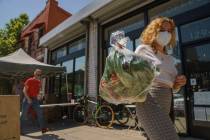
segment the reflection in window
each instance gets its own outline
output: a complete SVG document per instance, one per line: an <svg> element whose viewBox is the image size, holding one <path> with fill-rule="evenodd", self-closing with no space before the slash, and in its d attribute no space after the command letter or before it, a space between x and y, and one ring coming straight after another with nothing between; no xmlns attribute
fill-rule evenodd
<svg viewBox="0 0 210 140"><path fill-rule="evenodd" d="M86 44L86 39L84 38L80 40L75 42L76 43L69 44L71 45L68 49L70 57L71 56L70 60L69 60L62 62L62 66L64 66L66 67L67 77L66 76L66 74L58 75L52 79L51 87L54 92L53 93L60 95L61 102L66 101L67 85L68 87L68 92L72 93L76 96L74 97L81 96L84 94L84 82L85 62L85 58L84 54L80 53L77 52L79 52L85 48ZM58 60L60 58L67 55L67 51L67 47L64 46L63 48L59 48L59 49L52 52L52 56L51 58L52 64L56 64L56 63ZM66 83L66 77L67 79L68 83ZM59 66L60 66L60 64L56 65Z"/></svg>
<svg viewBox="0 0 210 140"><path fill-rule="evenodd" d="M128 19L116 24L111 26L106 29L106 32L109 34L106 34L105 38L109 39L108 38L111 34L111 33L116 31L118 30L122 30L126 33L129 33L130 32L144 27L144 18L143 14L139 14L139 15L134 16Z"/></svg>
<svg viewBox="0 0 210 140"><path fill-rule="evenodd" d="M58 59L64 56L66 56L67 53L66 48L67 47L62 47L64 48L61 48L57 50L57 54L56 58Z"/></svg>
<svg viewBox="0 0 210 140"><path fill-rule="evenodd" d="M73 94L77 97L82 96L84 93L84 81L85 65L85 56L81 56L83 57L76 58L75 61L76 61L75 64L75 74L74 89L74 93L76 94Z"/></svg>
<svg viewBox="0 0 210 140"><path fill-rule="evenodd" d="M68 73L72 73L73 71L73 60L69 60L64 62L63 62L62 66L66 67L66 72Z"/></svg>
<svg viewBox="0 0 210 140"><path fill-rule="evenodd" d="M82 39L78 41L71 44L70 43L69 50L69 54L71 54L75 52L80 51L80 50L85 49L86 45L86 40L84 39Z"/></svg>
<svg viewBox="0 0 210 140"><path fill-rule="evenodd" d="M154 19L155 17L162 16L172 17L174 16L188 11L199 7L204 5L208 3L210 3L210 1L208 0L174 0L172 1L167 2L163 4L161 4L161 5L154 8L149 11L149 15L150 19Z"/></svg>
<svg viewBox="0 0 210 140"><path fill-rule="evenodd" d="M187 63L191 64L192 68L193 67L193 63L197 65L198 63L202 65L203 64L205 63L206 65L205 67L208 67L209 64L206 63L210 63L210 44L205 44L205 45L193 47L194 48L187 48L186 53L187 61L186 59ZM198 67L202 69L205 68L203 67Z"/></svg>
<svg viewBox="0 0 210 140"><path fill-rule="evenodd" d="M71 92L72 94L73 79L73 60L70 60L63 62L62 66L65 66L66 68L67 75L68 85L68 92ZM62 81L61 92L63 93L67 93L67 86L66 79L66 75L64 75L66 74L62 75Z"/></svg>
<svg viewBox="0 0 210 140"><path fill-rule="evenodd" d="M52 53L51 60L51 64L55 64L56 62L56 54L57 56L56 51L53 51Z"/></svg>
<svg viewBox="0 0 210 140"><path fill-rule="evenodd" d="M54 79L53 82L54 80L53 87L53 93L57 95L59 95L60 83L60 75L59 74L57 75L52 79ZM55 65L58 66L62 66L59 64Z"/></svg>
<svg viewBox="0 0 210 140"><path fill-rule="evenodd" d="M55 64L59 58L66 56L67 53L66 48L67 47L62 47L64 48L61 48L52 52L51 63L51 64Z"/></svg>
<svg viewBox="0 0 210 140"><path fill-rule="evenodd" d="M210 37L210 17L197 21L181 26L181 29L182 41L185 42L197 40L203 38Z"/></svg>
<svg viewBox="0 0 210 140"><path fill-rule="evenodd" d="M138 39L135 39L135 48L137 48L140 44L141 46L140 38L136 38Z"/></svg>
<svg viewBox="0 0 210 140"><path fill-rule="evenodd" d="M129 39L129 41L127 43L126 48L132 51L134 50L133 41Z"/></svg>
<svg viewBox="0 0 210 140"><path fill-rule="evenodd" d="M134 38L138 37L140 36L140 32L138 30L144 27L144 16L143 14L139 14L137 15L132 17L111 26L105 29L105 38L106 42L109 42L110 37L111 33L112 33L118 30L122 30L129 36L131 40L128 42L127 47L128 49L133 51L135 48L135 46L133 46ZM108 51L109 53L110 49L109 47L110 47L112 46L108 45ZM135 37L130 33L132 33L135 32ZM139 33L136 33L137 32Z"/></svg>

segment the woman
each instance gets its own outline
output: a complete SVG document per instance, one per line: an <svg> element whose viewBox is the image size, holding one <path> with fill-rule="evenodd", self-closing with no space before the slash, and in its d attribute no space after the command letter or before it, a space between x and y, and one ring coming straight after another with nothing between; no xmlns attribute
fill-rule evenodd
<svg viewBox="0 0 210 140"><path fill-rule="evenodd" d="M138 46L135 52L146 57L149 57L150 59L157 58L162 62L156 66L160 71L159 75L155 76L151 88L147 97L146 101L142 103L137 103L136 109L138 118L147 135L150 140L178 140L179 138L176 132L173 124L169 116L171 106L172 94L172 90L177 91L186 84L186 79L184 75L177 75L177 70L176 70L173 57L169 55L167 55L167 51L166 47L171 47L175 46L175 25L172 19L164 17L160 17L153 20L146 28L143 32L140 38L142 45Z"/></svg>

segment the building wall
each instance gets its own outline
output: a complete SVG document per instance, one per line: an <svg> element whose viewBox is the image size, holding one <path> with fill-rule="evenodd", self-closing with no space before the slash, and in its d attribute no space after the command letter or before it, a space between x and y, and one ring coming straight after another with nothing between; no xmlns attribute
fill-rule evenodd
<svg viewBox="0 0 210 140"><path fill-rule="evenodd" d="M51 5L49 9L48 23L46 27L46 33L53 29L55 27L66 19L72 15L61 8L59 7L58 6L55 2L55 4Z"/></svg>
<svg viewBox="0 0 210 140"><path fill-rule="evenodd" d="M25 46L22 47L26 50L27 50L30 55L34 58L38 60L43 62L44 56L44 49L39 47L38 46L39 42L39 38L42 36L39 36L39 31L42 27L44 30L44 34L48 33L51 30L59 24L66 19L72 15L58 6L58 2L55 0L49 0L46 2L46 6L37 16L32 22L28 24L22 32L21 35L21 40L25 41L25 42L29 41L26 39L31 37L29 36L32 36L32 40L33 40L30 46L28 46L28 43L25 43Z"/></svg>
<svg viewBox="0 0 210 140"><path fill-rule="evenodd" d="M97 78L98 80L98 59L97 55L99 50L98 47L98 39L99 41L98 34L98 24L96 20L94 20L90 22L89 31L89 42L88 53L89 51L88 58L88 68L87 66L88 72L88 90L88 96L96 99L97 95L98 95L97 90L98 86L97 82L98 84Z"/></svg>

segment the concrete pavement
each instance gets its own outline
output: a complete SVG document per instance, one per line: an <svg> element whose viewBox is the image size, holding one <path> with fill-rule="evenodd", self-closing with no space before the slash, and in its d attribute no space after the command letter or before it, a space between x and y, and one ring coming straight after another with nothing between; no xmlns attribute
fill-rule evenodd
<svg viewBox="0 0 210 140"><path fill-rule="evenodd" d="M27 135L21 136L21 140L146 140L146 138L145 137L141 135L140 131L134 130L129 130L126 128L118 127L110 129L104 129L93 126L82 125L78 125L74 123L67 121L63 122L48 125L50 126L51 131L46 133L47 134L42 135L40 131L38 131L38 128L35 128L31 126L29 127L25 130L26 134ZM199 139L185 138L180 139L183 140L197 140Z"/></svg>

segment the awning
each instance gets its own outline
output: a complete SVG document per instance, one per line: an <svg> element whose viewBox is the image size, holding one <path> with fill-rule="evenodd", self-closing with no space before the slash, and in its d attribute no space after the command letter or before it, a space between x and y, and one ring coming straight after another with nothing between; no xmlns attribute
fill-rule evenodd
<svg viewBox="0 0 210 140"><path fill-rule="evenodd" d="M15 52L8 55L0 58L0 76L7 77L22 77L29 76L33 75L34 70L38 68L42 70L44 75L48 75L46 76L58 74L62 73L66 71L65 67L58 67L40 62L34 59L30 56L22 49L21 48Z"/></svg>

